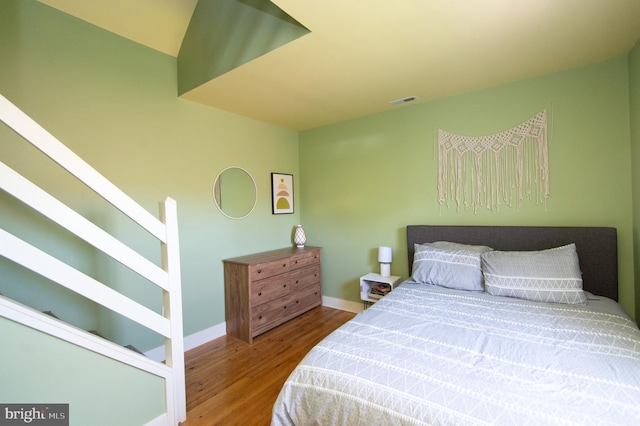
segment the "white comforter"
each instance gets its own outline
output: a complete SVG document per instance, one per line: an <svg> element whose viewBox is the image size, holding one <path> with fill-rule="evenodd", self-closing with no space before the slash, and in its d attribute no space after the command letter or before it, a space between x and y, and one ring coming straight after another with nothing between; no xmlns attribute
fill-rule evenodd
<svg viewBox="0 0 640 426"><path fill-rule="evenodd" d="M446 289L405 282L382 300L334 332L311 351L288 378L273 409L272 425L411 425L422 424L445 425L539 425L543 424L608 425L640 425L640 330L610 299L591 297L587 306L547 304Z"/></svg>

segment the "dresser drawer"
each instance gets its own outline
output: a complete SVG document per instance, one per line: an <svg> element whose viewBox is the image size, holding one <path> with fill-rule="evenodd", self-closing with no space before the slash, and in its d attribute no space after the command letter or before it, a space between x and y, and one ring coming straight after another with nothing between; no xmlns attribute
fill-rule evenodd
<svg viewBox="0 0 640 426"><path fill-rule="evenodd" d="M322 302L321 285L318 285L305 288L300 291L295 293L294 299L290 304L292 308L290 314L292 315L296 315L317 306L321 305Z"/></svg>
<svg viewBox="0 0 640 426"><path fill-rule="evenodd" d="M253 307L287 295L291 292L291 282L288 274L278 275L251 283L251 306Z"/></svg>
<svg viewBox="0 0 640 426"><path fill-rule="evenodd" d="M290 268L291 270L305 267L311 265L316 264L320 264L320 250L314 250L308 252L296 254L291 257L291 261Z"/></svg>
<svg viewBox="0 0 640 426"><path fill-rule="evenodd" d="M292 294L285 297L273 300L256 307L253 309L252 318L252 335L255 336L289 319L292 312L296 312L292 308L295 303L295 299Z"/></svg>
<svg viewBox="0 0 640 426"><path fill-rule="evenodd" d="M283 259L250 265L250 269L251 275L253 280L260 280L280 274L284 273L289 271L290 265L290 258L283 258Z"/></svg>
<svg viewBox="0 0 640 426"><path fill-rule="evenodd" d="M320 265L316 264L302 269L292 270L289 274L294 291L319 283L320 279Z"/></svg>

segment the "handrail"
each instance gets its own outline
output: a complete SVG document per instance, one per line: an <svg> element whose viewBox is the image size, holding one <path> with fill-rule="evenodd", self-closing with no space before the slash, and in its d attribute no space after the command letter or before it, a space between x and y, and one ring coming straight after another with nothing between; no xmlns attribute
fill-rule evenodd
<svg viewBox="0 0 640 426"><path fill-rule="evenodd" d="M91 350L98 353L108 352L110 358L159 376L170 375L170 366L152 360L141 354L73 326L6 297L0 294L0 308L2 308L3 317L30 327Z"/></svg>
<svg viewBox="0 0 640 426"><path fill-rule="evenodd" d="M102 247L102 251L129 268L136 271L142 276L163 289L168 290L168 277L165 271L121 242L117 239L53 197L0 161L0 188L39 212L97 248Z"/></svg>
<svg viewBox="0 0 640 426"><path fill-rule="evenodd" d="M161 288L163 293L163 315L159 314L0 228L0 255L5 257L97 303L132 320L165 337L165 365L148 359L141 355L56 320L51 320L44 315L0 296L0 314L6 317L161 377L165 380L166 420L175 426L186 419L186 406L179 243L176 202L169 197L160 203L159 219L153 216L0 94L0 119L7 125L160 241L162 263L159 267L52 196L0 161L0 188L146 279Z"/></svg>
<svg viewBox="0 0 640 426"><path fill-rule="evenodd" d="M40 150L90 188L161 241L166 242L166 232L164 224L139 205L122 191L89 165L33 120L0 94L0 116L3 122L19 134L27 141Z"/></svg>
<svg viewBox="0 0 640 426"><path fill-rule="evenodd" d="M165 337L171 336L168 320L155 312L112 289L50 255L38 249L0 228L0 255L33 271L111 310L129 318Z"/></svg>
<svg viewBox="0 0 640 426"><path fill-rule="evenodd" d="M71 343L154 375L161 377L165 380L165 392L173 392L176 387L173 370L170 366L151 360L143 355L63 322L33 309L27 306L0 295L0 312L3 317ZM177 425L186 418L186 410L183 418L180 410L176 401L181 401L172 394L170 398L166 398L166 406L167 410L166 417L160 417L166 420L166 424Z"/></svg>

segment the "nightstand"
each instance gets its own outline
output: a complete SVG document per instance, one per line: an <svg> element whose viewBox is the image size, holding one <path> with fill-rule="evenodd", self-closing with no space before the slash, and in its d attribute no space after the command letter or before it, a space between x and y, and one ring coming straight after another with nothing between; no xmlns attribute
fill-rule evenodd
<svg viewBox="0 0 640 426"><path fill-rule="evenodd" d="M370 273L360 277L360 296L365 309L380 299L384 295L371 295L371 290L377 285L387 285L390 292L391 291L401 283L401 276L394 276L384 277L376 273Z"/></svg>

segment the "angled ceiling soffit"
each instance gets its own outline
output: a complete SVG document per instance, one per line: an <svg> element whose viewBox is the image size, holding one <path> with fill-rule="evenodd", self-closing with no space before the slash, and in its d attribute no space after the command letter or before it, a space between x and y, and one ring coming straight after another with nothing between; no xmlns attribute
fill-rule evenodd
<svg viewBox="0 0 640 426"><path fill-rule="evenodd" d="M184 38L178 56L178 94L182 95L197 88L205 83L296 39L309 33L309 30L269 0L200 0L195 9Z"/></svg>

